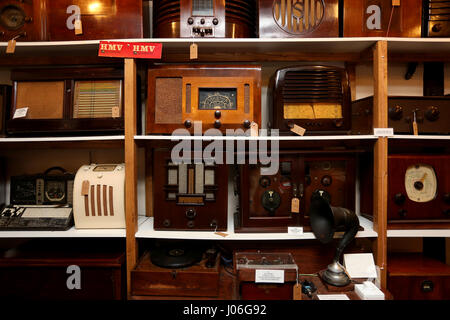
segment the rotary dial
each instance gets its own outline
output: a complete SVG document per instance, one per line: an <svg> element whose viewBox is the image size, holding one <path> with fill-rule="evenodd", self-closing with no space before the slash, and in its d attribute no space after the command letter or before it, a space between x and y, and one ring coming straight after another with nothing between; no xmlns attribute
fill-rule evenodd
<svg viewBox="0 0 450 320"><path fill-rule="evenodd" d="M408 198L412 201L422 203L428 202L432 200L436 197L437 193L437 178L434 170L431 166L427 165L414 165L409 167L406 171L405 176L405 188Z"/></svg>

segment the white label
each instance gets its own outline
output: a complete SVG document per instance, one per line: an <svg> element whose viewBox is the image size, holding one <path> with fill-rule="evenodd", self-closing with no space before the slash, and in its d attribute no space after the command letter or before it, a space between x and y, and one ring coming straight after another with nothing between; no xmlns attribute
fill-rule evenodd
<svg viewBox="0 0 450 320"><path fill-rule="evenodd" d="M303 233L303 227L288 227L288 234L293 235L302 235Z"/></svg>
<svg viewBox="0 0 450 320"><path fill-rule="evenodd" d="M378 137L385 137L394 136L394 129L392 128L374 128L374 135Z"/></svg>
<svg viewBox="0 0 450 320"><path fill-rule="evenodd" d="M284 283L284 270L255 270L255 283Z"/></svg>
<svg viewBox="0 0 450 320"><path fill-rule="evenodd" d="M28 107L26 107L22 108L16 109L14 114L13 119L23 118L26 117L28 111Z"/></svg>
<svg viewBox="0 0 450 320"><path fill-rule="evenodd" d="M346 294L330 294L326 295L317 295L318 299L321 300L350 300Z"/></svg>
<svg viewBox="0 0 450 320"><path fill-rule="evenodd" d="M344 254L344 265L348 274L352 278L368 278L373 279L377 278L376 266L375 265L373 255L372 253L360 253L356 254Z"/></svg>

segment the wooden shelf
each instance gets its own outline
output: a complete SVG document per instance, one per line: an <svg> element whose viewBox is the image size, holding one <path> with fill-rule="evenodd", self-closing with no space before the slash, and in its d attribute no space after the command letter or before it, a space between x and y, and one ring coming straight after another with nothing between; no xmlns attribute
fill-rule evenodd
<svg viewBox="0 0 450 320"><path fill-rule="evenodd" d="M144 220L140 217L138 231L135 236L139 238L166 239L180 239L203 240L221 240L225 241L234 240L259 240L263 241L278 240L305 240L316 239L312 232L306 232L300 235L292 235L285 233L235 233L232 218L229 217L228 226L228 230L223 232L229 235L224 237L208 231L155 231L153 225L154 220L153 217L149 217ZM369 220L361 216L359 216L360 223L364 230L359 232L355 237L362 238L375 238L379 235L373 230L373 223ZM342 234L337 234L336 238L342 236Z"/></svg>
<svg viewBox="0 0 450 320"><path fill-rule="evenodd" d="M450 237L450 229L428 229L424 230L420 229L412 229L410 230L388 230L387 233L387 237L390 238L401 237L408 238L415 237L413 238L422 237Z"/></svg>
<svg viewBox="0 0 450 320"><path fill-rule="evenodd" d="M333 140L337 141L342 140L375 140L378 138L373 135L346 135L324 136L259 136L257 137L245 136L189 136L149 135L145 135L141 136L137 135L134 140L145 141L155 141L159 140L166 141L175 141L186 140L199 141L197 140L206 141L218 140L221 141L267 141L293 141L291 142L300 141L326 141Z"/></svg>
<svg viewBox="0 0 450 320"><path fill-rule="evenodd" d="M28 148L36 149L59 148L71 148L75 149L80 148L123 148L125 137L124 135L119 135L115 136L88 136L66 137L12 137L0 138L0 149L21 149Z"/></svg>

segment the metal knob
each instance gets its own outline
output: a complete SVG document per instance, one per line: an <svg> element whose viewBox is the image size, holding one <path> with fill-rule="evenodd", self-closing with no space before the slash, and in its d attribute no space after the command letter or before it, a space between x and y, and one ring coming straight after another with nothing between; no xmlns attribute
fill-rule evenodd
<svg viewBox="0 0 450 320"><path fill-rule="evenodd" d="M195 210L196 209L188 209L186 212L186 217L189 219L193 219L195 218L197 214Z"/></svg>
<svg viewBox="0 0 450 320"><path fill-rule="evenodd" d="M332 183L332 177L328 175L326 175L322 177L321 182L323 186L327 187L331 185Z"/></svg>
<svg viewBox="0 0 450 320"><path fill-rule="evenodd" d="M218 120L217 119L214 123L214 127L217 129L219 129L221 126L221 122Z"/></svg>
<svg viewBox="0 0 450 320"><path fill-rule="evenodd" d="M400 120L402 117L403 113L403 109L402 107L397 105L398 106L390 107L389 106L388 114L390 119L393 120Z"/></svg>
<svg viewBox="0 0 450 320"><path fill-rule="evenodd" d="M406 199L405 195L404 195L401 193L397 193L396 195L395 193L394 200L395 204L399 205L403 205Z"/></svg>
<svg viewBox="0 0 450 320"><path fill-rule="evenodd" d="M170 227L171 223L169 219L165 219L163 222L163 226L166 227Z"/></svg>
<svg viewBox="0 0 450 320"><path fill-rule="evenodd" d="M419 191L423 189L424 185L423 186L423 182L419 181L417 181L414 183L414 187L416 190L420 190Z"/></svg>
<svg viewBox="0 0 450 320"><path fill-rule="evenodd" d="M243 124L244 126L244 128L249 129L251 126L251 122L249 120L245 120Z"/></svg>
<svg viewBox="0 0 450 320"><path fill-rule="evenodd" d="M424 280L421 284L421 291L426 293L431 292L434 290L434 283L432 281L428 280Z"/></svg>
<svg viewBox="0 0 450 320"><path fill-rule="evenodd" d="M438 120L439 118L440 112L438 108L439 107L432 106L430 107L428 107L426 112L425 113L425 117L427 120L432 122Z"/></svg>
<svg viewBox="0 0 450 320"><path fill-rule="evenodd" d="M214 114L214 115L216 119L220 119L221 117L221 111L217 110L216 110Z"/></svg>
<svg viewBox="0 0 450 320"><path fill-rule="evenodd" d="M192 122L190 120L186 120L184 123L185 127L187 128L191 128L192 126Z"/></svg>
<svg viewBox="0 0 450 320"><path fill-rule="evenodd" d="M200 21L201 24L205 24L205 20L203 17Z"/></svg>
<svg viewBox="0 0 450 320"><path fill-rule="evenodd" d="M188 24L191 25L194 23L194 19L191 17L189 18L188 19Z"/></svg>
<svg viewBox="0 0 450 320"><path fill-rule="evenodd" d="M213 22L214 25L218 25L219 21L217 18L214 18L212 22Z"/></svg>
<svg viewBox="0 0 450 320"><path fill-rule="evenodd" d="M435 24L432 28L432 31L438 33L436 32L440 32L442 29L442 25L439 23Z"/></svg>

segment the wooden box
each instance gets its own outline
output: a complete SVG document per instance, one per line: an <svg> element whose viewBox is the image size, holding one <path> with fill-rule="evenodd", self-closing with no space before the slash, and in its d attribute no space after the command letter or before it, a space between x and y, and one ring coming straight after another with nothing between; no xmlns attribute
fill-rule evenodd
<svg viewBox="0 0 450 320"><path fill-rule="evenodd" d="M14 70L11 77L14 83L10 117L7 123L7 134L48 134L87 132L96 133L104 133L123 132L124 128L123 105L123 70L119 67L107 67L87 68L75 67L73 68ZM24 117L17 117L16 110L28 108Z"/></svg>
<svg viewBox="0 0 450 320"><path fill-rule="evenodd" d="M154 26L155 30L154 35L157 38L229 38L247 38L254 37L257 12L256 7L255 0L248 0L244 1L238 0L212 0L208 1L196 0L169 0L167 1L158 1L154 2Z"/></svg>
<svg viewBox="0 0 450 320"><path fill-rule="evenodd" d="M143 295L172 296L185 297L215 297L219 295L219 280L220 256L216 256L216 262L214 268L207 268L204 260L190 267L179 269L171 269L158 267L151 262L150 257L150 253L146 252L141 258L135 269L131 271L131 295Z"/></svg>
<svg viewBox="0 0 450 320"><path fill-rule="evenodd" d="M125 298L126 289L125 250L112 240L104 241L100 239L90 240L69 240L59 239L58 241L46 240L34 240L20 247L6 252L0 259L0 296L7 299L52 300L117 300ZM72 285L76 283L73 269L69 266L79 266L80 284L80 289L69 289L68 283Z"/></svg>
<svg viewBox="0 0 450 320"><path fill-rule="evenodd" d="M450 227L450 155L390 155L388 159L389 173L388 208L388 228L394 229L411 228L429 228L433 226L440 228Z"/></svg>
<svg viewBox="0 0 450 320"><path fill-rule="evenodd" d="M422 13L422 0L401 0L399 6L393 6L393 0L363 0L359 1L349 0L344 0L343 17L343 37L421 37Z"/></svg>
<svg viewBox="0 0 450 320"><path fill-rule="evenodd" d="M197 164L186 164L174 165L170 150L164 149L155 149L153 153L153 183L153 187L154 225L155 230L207 230L211 231L227 229L228 187L228 167L224 164L210 164L202 162Z"/></svg>
<svg viewBox="0 0 450 320"><path fill-rule="evenodd" d="M304 38L335 37L339 36L339 0L302 0L298 1L284 0L259 0L259 34L260 38L283 38L287 37Z"/></svg>
<svg viewBox="0 0 450 320"><path fill-rule="evenodd" d="M347 134L351 127L351 97L348 76L345 69L328 66L298 66L280 69L272 76L269 86L268 99L270 106L272 128L279 130L280 134L293 134L291 130L295 124L307 130L305 134Z"/></svg>
<svg viewBox="0 0 450 320"><path fill-rule="evenodd" d="M388 258L387 288L395 300L448 300L450 296L450 267L444 263L437 260L426 257L421 254L390 254Z"/></svg>
<svg viewBox="0 0 450 320"><path fill-rule="evenodd" d="M167 65L148 68L148 96L146 128L146 133L166 133L171 134L174 130L182 128L192 133L196 129L195 122L201 122L200 128L204 131L215 128L225 132L226 129L239 129L246 130L250 128L252 121L261 126L261 67L257 66L181 65Z"/></svg>

